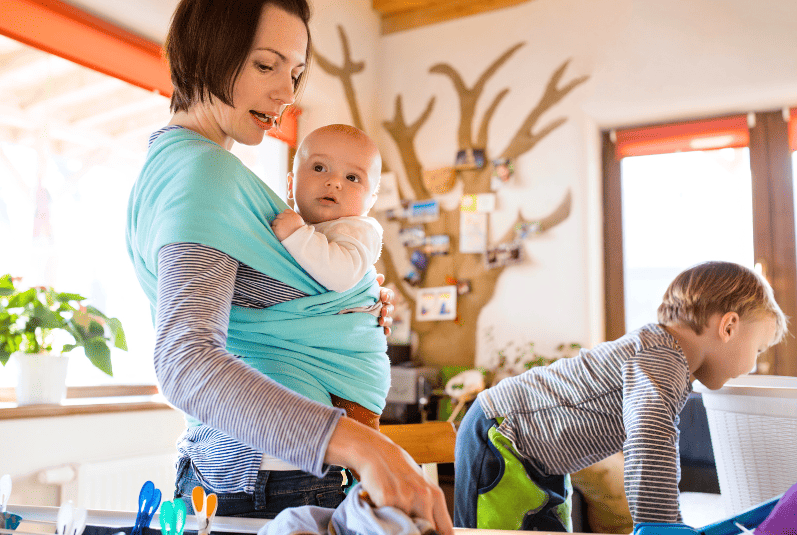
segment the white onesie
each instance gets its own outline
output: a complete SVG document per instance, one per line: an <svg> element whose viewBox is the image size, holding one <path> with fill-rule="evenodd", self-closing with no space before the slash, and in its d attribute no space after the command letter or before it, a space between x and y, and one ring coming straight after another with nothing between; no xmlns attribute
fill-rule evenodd
<svg viewBox="0 0 797 535"><path fill-rule="evenodd" d="M303 268L317 281L328 289L337 292L344 292L355 286L379 257L381 252L383 229L376 219L366 216L350 216L311 225L304 225L282 241L283 245Z"/></svg>

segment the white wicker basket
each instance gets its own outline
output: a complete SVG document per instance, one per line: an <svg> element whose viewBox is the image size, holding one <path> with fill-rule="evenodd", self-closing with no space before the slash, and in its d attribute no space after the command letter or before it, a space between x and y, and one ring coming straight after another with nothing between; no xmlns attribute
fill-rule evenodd
<svg viewBox="0 0 797 535"><path fill-rule="evenodd" d="M784 492L797 481L797 377L749 375L730 380L722 389L711 391L699 382L694 382L694 389L702 394L707 413L723 504L727 515L734 515Z"/></svg>

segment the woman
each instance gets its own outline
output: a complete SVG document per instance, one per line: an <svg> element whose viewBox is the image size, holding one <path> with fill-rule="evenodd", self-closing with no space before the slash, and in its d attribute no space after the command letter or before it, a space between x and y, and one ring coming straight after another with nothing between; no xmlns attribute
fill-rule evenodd
<svg viewBox="0 0 797 535"><path fill-rule="evenodd" d="M412 458L390 440L331 405L322 378L339 372L332 364L323 369L314 360L303 362L301 353L311 345L307 340L325 340L332 324L348 334L337 339L369 342L377 331L375 318L364 314L327 315L323 288L302 273L269 229L269 222L285 205L228 151L234 142L257 145L285 107L293 102L310 58L309 9L305 0L276 0L244 2L214 2L210 0L182 0L174 14L166 45L174 87L170 125L153 134L147 160L132 191L128 211L127 243L140 282L154 308L156 328L155 369L165 397L188 416L189 427L180 442L177 495L186 498L197 483L219 495L219 516L274 517L282 508L307 504L335 507L343 499L341 465L356 472L375 505L391 505L434 522L442 533L453 532L441 489L426 482ZM376 302L380 297L377 285L367 284L342 296ZM388 377L365 373L353 379L368 387L371 379L384 382ZM306 324L321 320L322 332L308 332ZM388 329L390 314L379 323ZM389 311L391 297L382 295ZM323 359L329 350L313 355Z"/></svg>

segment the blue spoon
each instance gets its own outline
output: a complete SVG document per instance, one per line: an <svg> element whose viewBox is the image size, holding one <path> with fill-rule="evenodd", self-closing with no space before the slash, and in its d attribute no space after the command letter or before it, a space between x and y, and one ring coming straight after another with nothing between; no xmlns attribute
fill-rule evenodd
<svg viewBox="0 0 797 535"><path fill-rule="evenodd" d="M161 502L161 491L155 487L151 481L148 481L142 486L139 497L139 508L134 527L130 535L141 535L142 529L148 527Z"/></svg>
<svg viewBox="0 0 797 535"><path fill-rule="evenodd" d="M187 514L187 508L184 501L178 498L173 501L164 502L159 516L162 535L183 535Z"/></svg>

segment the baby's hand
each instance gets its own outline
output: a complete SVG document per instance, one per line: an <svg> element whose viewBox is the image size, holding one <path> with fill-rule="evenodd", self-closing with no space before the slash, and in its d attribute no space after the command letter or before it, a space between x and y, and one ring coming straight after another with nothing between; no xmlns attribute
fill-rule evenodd
<svg viewBox="0 0 797 535"><path fill-rule="evenodd" d="M280 241L283 241L304 224L302 217L293 210L287 209L277 215L271 225L275 234Z"/></svg>

